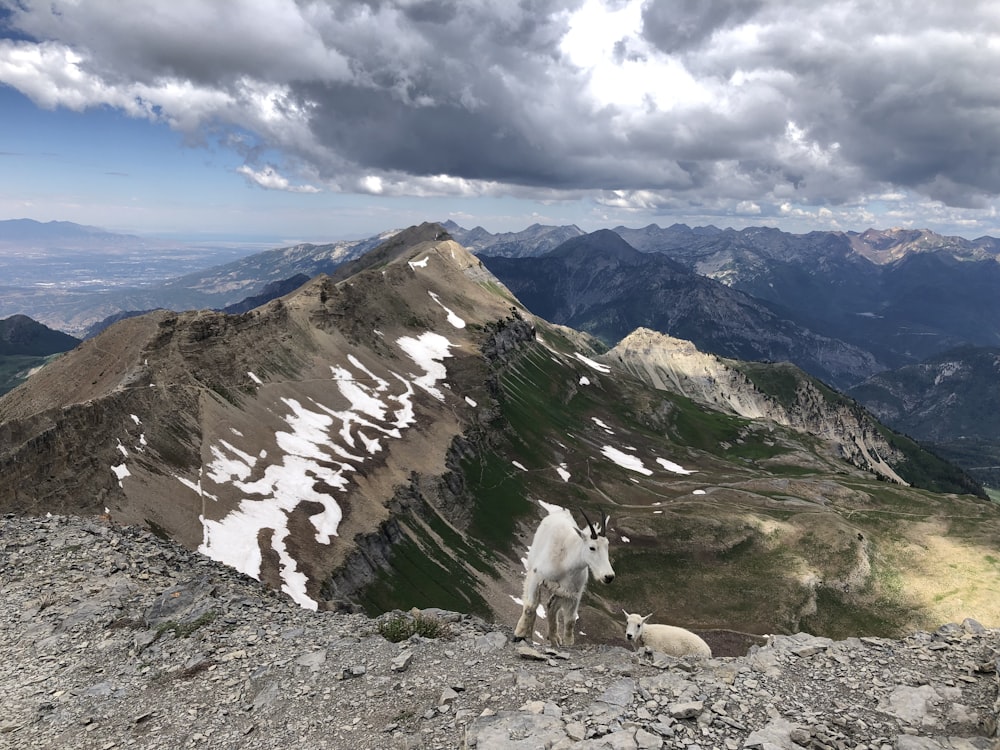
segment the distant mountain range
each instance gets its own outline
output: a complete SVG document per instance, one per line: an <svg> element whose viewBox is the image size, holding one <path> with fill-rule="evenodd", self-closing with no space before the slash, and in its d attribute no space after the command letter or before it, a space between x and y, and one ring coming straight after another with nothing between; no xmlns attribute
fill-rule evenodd
<svg viewBox="0 0 1000 750"><path fill-rule="evenodd" d="M685 226L625 228L587 233L574 226L532 226L521 232L493 234L480 227L466 229L447 221L441 228L476 255L535 314L597 337L608 348L641 326L692 342L702 351L744 361L788 361L875 409L864 382L966 347L1000 347L1000 241L988 236L974 240L941 236L925 230L868 230L864 232L819 232L797 235L760 227L740 230ZM40 321L84 337L134 310L247 309L316 275L339 273L394 234L395 229L361 241L295 245L259 253L143 288L64 296L47 290L34 298ZM982 435L963 429L961 416L943 408L934 415L935 434L894 412L880 412L887 423L935 446L993 486L997 479L988 467L1000 464L1000 453L992 442L997 431L987 416ZM984 379L962 384L969 391L945 403L988 402L991 394L976 392L989 382Z"/></svg>
<svg viewBox="0 0 1000 750"><path fill-rule="evenodd" d="M855 383L884 368L875 355L858 346L817 333L752 296L694 272L664 254L639 252L612 230L603 230L571 239L544 255L510 258L479 255L485 264L533 312L551 321L591 333L610 347L640 326L694 342L699 349L735 359L789 361L832 383Z"/></svg>
<svg viewBox="0 0 1000 750"><path fill-rule="evenodd" d="M680 284L682 268L754 298L750 304L772 324L826 340L867 352L869 361L812 367L807 358L818 359L813 351L796 362L841 387L851 386L873 373L911 363L961 345L1000 346L1000 284L999 241L993 238L967 240L920 231L815 232L799 236L764 227L738 230L674 225L665 229L653 225L640 229L600 230L586 244L592 256L602 253L602 242L609 242L607 263L623 257L612 233L646 256L674 262L660 264L658 274L670 273ZM49 290L6 314L22 313L53 327L81 336L90 325L126 310L222 308L262 292L264 286L301 274L311 277L357 258L393 234L392 230L364 240L315 245L303 244L252 254L223 265L184 275L140 289L122 289L94 295L74 294L67 300ZM522 232L493 234L479 227L467 230L447 221L443 226L460 243L482 257L506 257L505 270L546 255L568 241L579 243L585 233L577 227L532 226ZM628 314L616 324L605 320L602 337L609 346L627 333ZM647 316L673 317L669 296L661 298ZM664 328L664 332L698 341L685 330ZM727 304L744 307L746 298L735 296ZM640 301L638 292L633 306L648 307L651 300ZM741 356L732 340L727 355ZM589 298L599 301L600 291L592 286ZM80 235L94 232L92 228L79 228ZM708 304L716 304L719 290Z"/></svg>
<svg viewBox="0 0 1000 750"><path fill-rule="evenodd" d="M128 243L137 244L147 244L151 241L132 235L124 235L107 231L101 228L62 221L39 222L31 219L14 219L12 220L0 220L0 243L7 244L17 243L23 247L23 243L42 244L47 249L54 247L87 247L115 245Z"/></svg>
<svg viewBox="0 0 1000 750"><path fill-rule="evenodd" d="M813 232L802 236L760 227L738 230L676 225L664 229L652 224L642 229L614 228L613 233L642 253L664 255L688 270L754 297L776 314L824 336L841 340L869 351L883 367L898 367L960 345L1000 346L1000 240L989 237L972 240L938 235L926 230L869 230L865 232ZM546 255L552 248L536 239L553 235L535 226L517 242L509 235L496 235L492 243L478 230L471 230L478 255L521 259ZM463 230L451 230L462 243Z"/></svg>
<svg viewBox="0 0 1000 750"><path fill-rule="evenodd" d="M963 372L980 371L980 362L1000 341L1000 241L989 237L972 240L938 235L925 230L871 230L861 233L822 232L794 235L767 228L737 230L677 225L665 229L652 225L635 231L624 227L577 235L552 250L546 238L562 235L551 228L533 227L520 238L499 234L492 241L479 229L469 231L485 264L533 310L551 320L592 333L610 347L640 325L694 342L699 349L735 359L789 361L871 407L886 423L932 445L993 487L1000 487L1000 417L983 410L979 430L966 429L966 405L996 402L998 382L989 378L947 379L935 395L933 419L912 415L905 409L889 409L881 396L887 382L895 382L896 403L912 405L921 395L897 398L913 380L908 368L934 370L939 356ZM961 389L960 395L946 392L948 385ZM461 239L465 230L450 228Z"/></svg>
<svg viewBox="0 0 1000 750"><path fill-rule="evenodd" d="M620 641L620 609L650 611L668 600L671 620L691 627L761 633L808 631L821 636L891 635L972 616L987 623L1000 617L990 579L997 567L988 552L1000 546L1000 509L967 474L874 419L865 409L792 364L729 360L653 330L634 331L610 349L588 334L535 315L487 265L434 223L394 233L362 256L244 313L160 310L122 319L53 361L0 400L0 512L100 514L114 523L139 524L259 579L307 609L362 608L369 612L434 606L513 624L518 614L523 555L547 503L595 515L608 510L616 581L588 589L581 615L589 641ZM619 239L608 253L606 275L590 275L598 296L622 268L692 277L681 265L657 266ZM591 302L579 280L591 271L568 262L571 278L560 288ZM551 252L560 263L577 252L562 244ZM616 240L600 233L582 240L603 246ZM696 279L720 299L719 282Z"/></svg>

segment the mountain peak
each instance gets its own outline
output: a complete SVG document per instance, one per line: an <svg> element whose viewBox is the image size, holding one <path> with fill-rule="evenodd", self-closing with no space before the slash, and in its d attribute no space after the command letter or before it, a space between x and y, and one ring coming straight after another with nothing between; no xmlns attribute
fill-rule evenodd
<svg viewBox="0 0 1000 750"><path fill-rule="evenodd" d="M19 314L0 320L0 355L18 355L45 356L66 351L78 345L80 340L62 332L52 329L27 316Z"/></svg>
<svg viewBox="0 0 1000 750"><path fill-rule="evenodd" d="M555 257L583 259L590 257L605 259L613 258L622 261L639 261L644 255L611 229L602 229L594 232L567 240L549 253L549 257Z"/></svg>
<svg viewBox="0 0 1000 750"><path fill-rule="evenodd" d="M411 254L416 247L425 243L452 239L450 233L438 222L425 222L421 224L409 227L393 235L361 257L339 267L333 275L334 280L341 280L368 268L393 262Z"/></svg>
<svg viewBox="0 0 1000 750"><path fill-rule="evenodd" d="M884 230L878 230L870 228L859 234L849 233L850 242L853 250L874 263L882 265L888 264L910 255L930 253L949 256L958 260L977 260L996 259L998 255L998 243L994 238L986 237L975 240L968 240L962 237L941 235L929 229L914 229L896 227Z"/></svg>

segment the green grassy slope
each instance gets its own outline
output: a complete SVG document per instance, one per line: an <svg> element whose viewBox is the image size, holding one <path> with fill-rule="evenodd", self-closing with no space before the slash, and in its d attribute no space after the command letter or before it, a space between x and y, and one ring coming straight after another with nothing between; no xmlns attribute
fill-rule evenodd
<svg viewBox="0 0 1000 750"><path fill-rule="evenodd" d="M422 591L421 605L480 611L498 592L519 593L518 561L542 512L539 501L611 514L612 561L619 575L612 586L589 585L580 625L590 639L615 641L620 634L620 610L657 612L657 620L699 628L723 628L755 633L808 631L826 636L892 635L970 616L989 624L1000 623L1000 571L995 550L1000 548L1000 507L971 496L939 493L886 484L820 450L817 440L792 431L718 413L671 394L653 390L620 371L602 372L579 360L557 330L541 328L539 339L498 371L497 418L493 431L460 466L472 517L459 542L438 536L441 546L456 548L451 569L444 554L411 565L442 566L431 578L451 577L442 592ZM368 598L371 610L413 605L406 583L400 581L384 583ZM608 457L608 447L642 463L628 469ZM658 459L678 464L693 474L672 473ZM493 573L469 577L458 568L492 569ZM932 477L941 468L929 463L921 468ZM412 553L401 549L399 560L414 559Z"/></svg>

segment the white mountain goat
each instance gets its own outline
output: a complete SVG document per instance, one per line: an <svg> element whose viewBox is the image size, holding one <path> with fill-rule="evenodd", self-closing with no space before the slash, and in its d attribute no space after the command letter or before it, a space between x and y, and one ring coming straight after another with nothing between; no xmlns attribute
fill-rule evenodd
<svg viewBox="0 0 1000 750"><path fill-rule="evenodd" d="M588 580L588 571L597 579L607 584L614 580L615 574L609 560L607 532L609 517L604 513L598 530L581 511L588 527L586 531L579 529L569 510L554 506L539 524L528 552L522 600L523 610L514 632L515 642L532 637L537 609L544 591L550 596L546 605L546 617L548 621L548 638L552 643L562 646L573 645L579 604Z"/></svg>
<svg viewBox="0 0 1000 750"><path fill-rule="evenodd" d="M689 656L712 657L711 648L700 636L684 628L662 624L647 624L646 622L652 615L643 616L622 611L626 616L626 639L637 646L645 646L653 650L677 657Z"/></svg>

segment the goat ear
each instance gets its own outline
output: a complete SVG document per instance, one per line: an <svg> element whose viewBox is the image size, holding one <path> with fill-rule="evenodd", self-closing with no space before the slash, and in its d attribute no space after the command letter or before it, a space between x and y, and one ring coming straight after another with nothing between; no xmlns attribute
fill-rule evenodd
<svg viewBox="0 0 1000 750"><path fill-rule="evenodd" d="M654 613L652 611L650 614L642 618L642 621L645 622L651 617L652 617Z"/></svg>
<svg viewBox="0 0 1000 750"><path fill-rule="evenodd" d="M610 519L610 516L602 511L602 517L601 529L600 534L606 537Z"/></svg>
<svg viewBox="0 0 1000 750"><path fill-rule="evenodd" d="M627 617L631 616L630 615L626 610L622 609L623 614Z"/></svg>

